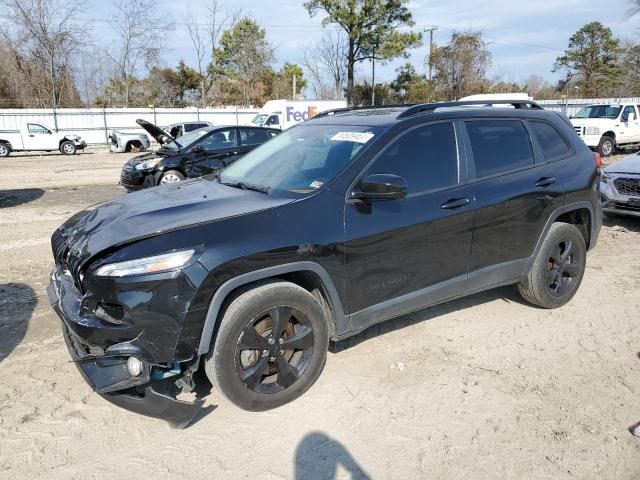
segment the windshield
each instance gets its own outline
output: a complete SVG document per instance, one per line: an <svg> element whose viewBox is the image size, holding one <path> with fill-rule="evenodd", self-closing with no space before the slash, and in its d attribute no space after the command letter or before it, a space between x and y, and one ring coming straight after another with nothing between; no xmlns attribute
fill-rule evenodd
<svg viewBox="0 0 640 480"><path fill-rule="evenodd" d="M169 140L169 142L163 148L172 151L177 151L183 148L190 146L194 143L198 141L203 135L207 134L211 130L202 128L204 129L198 129L180 136L178 141Z"/></svg>
<svg viewBox="0 0 640 480"><path fill-rule="evenodd" d="M278 191L299 194L310 194L337 176L364 147L369 142L380 132L379 128L363 126L317 125L303 125L292 128L272 139L248 154L223 171L219 178L220 183L235 185L240 183L262 187L270 194Z"/></svg>
<svg viewBox="0 0 640 480"><path fill-rule="evenodd" d="M256 124L254 125L262 126L262 125L265 121L268 115L264 114L258 114L252 121L251 123Z"/></svg>
<svg viewBox="0 0 640 480"><path fill-rule="evenodd" d="M572 118L608 118L613 119L617 118L620 112L622 107L618 105L594 105L587 107L583 108Z"/></svg>

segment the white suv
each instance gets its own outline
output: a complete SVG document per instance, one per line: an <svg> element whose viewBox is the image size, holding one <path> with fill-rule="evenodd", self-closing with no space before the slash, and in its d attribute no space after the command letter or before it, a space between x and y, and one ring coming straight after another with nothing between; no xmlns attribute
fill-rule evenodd
<svg viewBox="0 0 640 480"><path fill-rule="evenodd" d="M588 146L594 149L604 157L610 156L618 148L627 147L636 144L640 144L640 132L639 105L631 104L594 104L581 109L577 114L570 118L576 132Z"/></svg>

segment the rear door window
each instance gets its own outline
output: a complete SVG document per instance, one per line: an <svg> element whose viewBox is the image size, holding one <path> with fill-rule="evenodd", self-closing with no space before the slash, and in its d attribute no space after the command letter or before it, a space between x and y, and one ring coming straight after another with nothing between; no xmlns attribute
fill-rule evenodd
<svg viewBox="0 0 640 480"><path fill-rule="evenodd" d="M231 129L218 131L208 136L200 142L204 149L208 151L230 148L237 146L236 139L236 128Z"/></svg>
<svg viewBox="0 0 640 480"><path fill-rule="evenodd" d="M471 144L477 178L487 177L534 165L535 161L532 147L528 132L520 120L481 120L479 121L469 121L465 122Z"/></svg>
<svg viewBox="0 0 640 480"><path fill-rule="evenodd" d="M271 136L267 130L240 129L240 146L258 145L265 142L271 138Z"/></svg>
<svg viewBox="0 0 640 480"><path fill-rule="evenodd" d="M188 123L190 124L185 124L185 130L186 132L190 132L200 128L202 128L206 126L206 124L200 123Z"/></svg>
<svg viewBox="0 0 640 480"><path fill-rule="evenodd" d="M458 154L454 125L450 122L446 122L421 126L410 131L399 138L388 148L383 153L368 170L366 174L395 174L403 177L407 180L409 194L429 191L454 186L459 182Z"/></svg>
<svg viewBox="0 0 640 480"><path fill-rule="evenodd" d="M560 158L566 155L570 152L570 147L556 129L550 125L542 122L529 122L532 132L546 159L549 161Z"/></svg>

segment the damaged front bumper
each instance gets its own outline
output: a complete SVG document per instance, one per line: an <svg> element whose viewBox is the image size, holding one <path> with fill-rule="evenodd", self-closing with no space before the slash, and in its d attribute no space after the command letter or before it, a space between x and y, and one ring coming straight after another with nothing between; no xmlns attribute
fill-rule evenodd
<svg viewBox="0 0 640 480"><path fill-rule="evenodd" d="M52 275L50 284L47 290L49 301L63 323L62 330L67 348L74 362L84 378L94 391L108 401L128 410L144 415L165 420L175 428L184 428L189 424L202 407L204 401L200 399L190 403L178 400L171 394L173 383L171 379L165 380L167 369L154 366L144 361L139 362L143 366L134 376L130 373L127 363L131 356L137 357L136 350L130 344L121 349L115 345L105 350L101 347L89 345L83 338L82 334L99 328L99 319L92 325L92 320L81 314L82 296L75 286L69 273L56 269ZM171 375L180 375L180 369Z"/></svg>

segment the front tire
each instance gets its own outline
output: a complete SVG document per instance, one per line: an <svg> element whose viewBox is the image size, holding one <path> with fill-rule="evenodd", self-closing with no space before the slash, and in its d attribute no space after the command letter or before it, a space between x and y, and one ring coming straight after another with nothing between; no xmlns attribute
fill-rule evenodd
<svg viewBox="0 0 640 480"><path fill-rule="evenodd" d="M580 231L573 225L559 222L553 224L544 240L531 268L526 278L518 286L520 293L525 300L537 306L550 309L561 307L570 301L578 290L584 274L586 263L586 247L584 239Z"/></svg>
<svg viewBox="0 0 640 480"><path fill-rule="evenodd" d="M0 158L4 157L8 157L10 155L11 149L8 145L4 143L0 143Z"/></svg>
<svg viewBox="0 0 640 480"><path fill-rule="evenodd" d="M607 136L603 136L600 141L597 147L597 152L603 157L609 157L615 152L616 148L616 143L614 138Z"/></svg>
<svg viewBox="0 0 640 480"><path fill-rule="evenodd" d="M60 146L60 152L65 155L72 155L76 153L76 147L73 141L64 141Z"/></svg>
<svg viewBox="0 0 640 480"><path fill-rule="evenodd" d="M311 387L323 370L328 348L328 334L326 318L323 309L314 296L298 285L285 281L273 280L258 285L241 293L230 303L223 316L213 345L205 361L205 371L214 388L219 390L232 402L241 408L251 411L262 411L278 407L298 398Z"/></svg>
<svg viewBox="0 0 640 480"><path fill-rule="evenodd" d="M162 174L159 184L162 185L179 182L185 179L185 176L180 172L176 170L169 170Z"/></svg>

